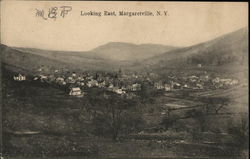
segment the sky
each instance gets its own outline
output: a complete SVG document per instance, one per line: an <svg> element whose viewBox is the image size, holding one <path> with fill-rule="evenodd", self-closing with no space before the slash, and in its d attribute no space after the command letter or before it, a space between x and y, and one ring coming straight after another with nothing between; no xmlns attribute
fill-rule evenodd
<svg viewBox="0 0 250 159"><path fill-rule="evenodd" d="M53 50L76 51L87 51L110 42L126 42L138 44L150 43L177 46L189 46L210 40L225 34L239 29L248 26L248 6L247 2L134 2L124 2L118 1L114 2L102 1L87 1L89 2L71 1L11 1L3 0L1 3L1 43L10 46L36 48ZM97 12L110 11L149 11L155 14L157 10L162 12L167 11L168 16L139 16L135 17L119 16L81 16L81 11L86 12L93 11ZM56 20L49 18L45 21L42 17L36 16L37 10L44 11L45 19L48 14L48 10L52 7L58 7ZM61 10L60 6L69 6L73 9L63 18L60 16Z"/></svg>

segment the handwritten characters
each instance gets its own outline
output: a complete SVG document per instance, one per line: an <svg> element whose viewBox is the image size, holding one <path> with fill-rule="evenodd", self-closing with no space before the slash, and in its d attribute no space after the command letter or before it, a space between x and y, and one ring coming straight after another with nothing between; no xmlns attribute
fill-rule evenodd
<svg viewBox="0 0 250 159"><path fill-rule="evenodd" d="M62 6L60 7L53 7L49 8L49 10L47 12L43 9L36 9L36 17L40 17L45 20L52 19L56 20L58 17L62 17L63 18L67 15L68 15L69 12L72 11L72 7L70 6Z"/></svg>

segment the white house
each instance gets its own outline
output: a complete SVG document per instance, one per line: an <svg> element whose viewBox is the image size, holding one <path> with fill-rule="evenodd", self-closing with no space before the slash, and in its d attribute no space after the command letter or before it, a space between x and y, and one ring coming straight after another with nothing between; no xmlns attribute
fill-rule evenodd
<svg viewBox="0 0 250 159"><path fill-rule="evenodd" d="M120 89L116 87L114 87L113 89L113 93L114 92L118 94L125 94L126 92L121 89Z"/></svg>
<svg viewBox="0 0 250 159"><path fill-rule="evenodd" d="M199 89L203 89L203 85L198 83L197 82L196 87Z"/></svg>
<svg viewBox="0 0 250 159"><path fill-rule="evenodd" d="M79 81L84 81L84 78L79 76L77 79Z"/></svg>
<svg viewBox="0 0 250 159"><path fill-rule="evenodd" d="M64 80L65 79L61 77L57 77L59 78L56 78L56 82L63 82Z"/></svg>
<svg viewBox="0 0 250 159"><path fill-rule="evenodd" d="M109 88L113 88L114 86L111 82L108 87Z"/></svg>
<svg viewBox="0 0 250 159"><path fill-rule="evenodd" d="M72 77L76 77L76 73L72 73Z"/></svg>
<svg viewBox="0 0 250 159"><path fill-rule="evenodd" d="M74 87L76 88L71 88L69 95L75 96L79 96L82 95L81 89L78 87Z"/></svg>
<svg viewBox="0 0 250 159"><path fill-rule="evenodd" d="M88 87L92 87L92 84L88 82L87 85Z"/></svg>
<svg viewBox="0 0 250 159"><path fill-rule="evenodd" d="M66 82L69 83L75 83L75 81L72 77L68 77Z"/></svg>
<svg viewBox="0 0 250 159"><path fill-rule="evenodd" d="M165 84L164 87L165 91L171 91L171 85L169 84Z"/></svg>
<svg viewBox="0 0 250 159"><path fill-rule="evenodd" d="M184 84L183 87L185 89L189 89L191 87L187 84Z"/></svg>
<svg viewBox="0 0 250 159"><path fill-rule="evenodd" d="M190 76L188 77L190 82L195 82L200 78L194 75L192 76Z"/></svg>
<svg viewBox="0 0 250 159"><path fill-rule="evenodd" d="M141 90L141 84L136 83L132 85L132 91L137 91Z"/></svg>
<svg viewBox="0 0 250 159"><path fill-rule="evenodd" d="M181 88L181 84L175 82L174 84L173 82L173 88L176 89L180 89Z"/></svg>
<svg viewBox="0 0 250 159"><path fill-rule="evenodd" d="M41 68L40 67L37 71L41 72L43 69Z"/></svg>
<svg viewBox="0 0 250 159"><path fill-rule="evenodd" d="M163 82L156 82L155 84L154 82L154 87L159 90L162 89L164 89L164 87L162 83Z"/></svg>
<svg viewBox="0 0 250 159"><path fill-rule="evenodd" d="M24 75L18 74L18 76L14 76L14 78L13 76L14 80L18 81L22 81L26 80L26 77Z"/></svg>
<svg viewBox="0 0 250 159"><path fill-rule="evenodd" d="M43 83L43 81L48 79L48 77L44 75L40 75L40 79Z"/></svg>
<svg viewBox="0 0 250 159"><path fill-rule="evenodd" d="M90 87L98 86L99 85L97 81L92 79L93 80L88 81L87 86Z"/></svg>
<svg viewBox="0 0 250 159"><path fill-rule="evenodd" d="M112 91L113 91L114 87L115 86L111 83L110 83L107 89L107 90Z"/></svg>
<svg viewBox="0 0 250 159"><path fill-rule="evenodd" d="M106 82L104 81L98 84L100 85L97 87L104 88L106 86Z"/></svg>

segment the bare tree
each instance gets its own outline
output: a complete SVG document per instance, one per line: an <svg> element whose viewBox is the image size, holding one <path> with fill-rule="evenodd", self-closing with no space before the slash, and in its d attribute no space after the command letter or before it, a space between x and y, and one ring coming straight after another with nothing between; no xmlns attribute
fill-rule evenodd
<svg viewBox="0 0 250 159"><path fill-rule="evenodd" d="M126 99L121 96L111 92L106 91L100 92L99 93L98 97L94 95L95 99L89 99L91 100L90 105L90 112L93 113L93 124L95 128L94 133L97 135L104 136L108 136L112 137L113 140L117 140L118 136L121 134L125 134L135 130L140 127L143 122L140 116L140 114L136 113L136 115L133 111L135 107L137 104L135 100L130 100Z"/></svg>

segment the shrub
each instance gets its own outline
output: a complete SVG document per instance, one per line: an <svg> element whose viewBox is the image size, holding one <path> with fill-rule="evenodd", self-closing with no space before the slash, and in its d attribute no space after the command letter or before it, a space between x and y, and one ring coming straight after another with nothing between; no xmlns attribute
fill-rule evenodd
<svg viewBox="0 0 250 159"><path fill-rule="evenodd" d="M171 116L167 116L162 119L161 125L162 125L167 129L171 128L176 122L179 118L179 116L175 115L169 115Z"/></svg>

